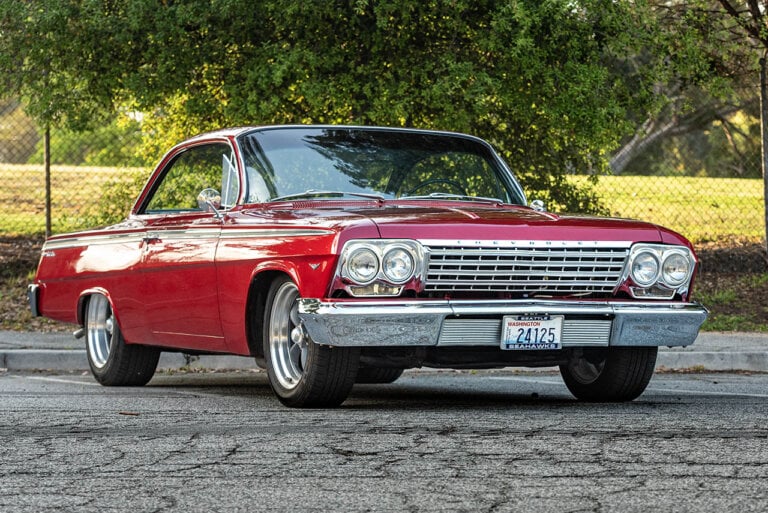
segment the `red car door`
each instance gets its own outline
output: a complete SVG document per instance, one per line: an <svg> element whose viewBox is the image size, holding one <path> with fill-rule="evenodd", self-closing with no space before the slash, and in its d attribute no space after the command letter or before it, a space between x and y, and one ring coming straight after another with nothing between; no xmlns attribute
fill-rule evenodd
<svg viewBox="0 0 768 513"><path fill-rule="evenodd" d="M214 351L225 350L218 305L218 292L214 259L220 228L218 219L208 215L194 215L172 216L157 220L149 225L144 240L142 263L144 287L143 293L146 324L154 344Z"/></svg>
<svg viewBox="0 0 768 513"><path fill-rule="evenodd" d="M215 256L219 239L222 215L219 210L231 206L232 197L236 198L237 186L230 182L237 177L232 150L225 142L199 144L181 149L170 158L141 208L146 225L146 233L143 240L141 269L143 277L142 297L147 328L151 344L205 351L225 351L218 301L218 291Z"/></svg>

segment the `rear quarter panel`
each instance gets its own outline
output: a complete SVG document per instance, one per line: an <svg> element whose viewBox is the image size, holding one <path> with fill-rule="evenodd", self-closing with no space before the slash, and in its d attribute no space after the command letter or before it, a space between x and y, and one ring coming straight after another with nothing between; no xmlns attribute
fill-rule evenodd
<svg viewBox="0 0 768 513"><path fill-rule="evenodd" d="M39 299L40 314L50 318L69 323L81 323L78 308L83 295L93 291L101 291L109 297L127 341L141 340L144 327L141 314L142 308L137 269L141 256L141 235L136 233L109 234L105 236L103 232L89 232L49 239L44 246L36 276L36 283L40 286Z"/></svg>

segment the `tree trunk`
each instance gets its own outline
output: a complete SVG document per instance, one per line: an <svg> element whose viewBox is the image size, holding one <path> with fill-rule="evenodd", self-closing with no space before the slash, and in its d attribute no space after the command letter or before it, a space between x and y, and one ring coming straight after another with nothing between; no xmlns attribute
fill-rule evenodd
<svg viewBox="0 0 768 513"><path fill-rule="evenodd" d="M637 131L630 141L625 144L611 157L609 164L613 175L618 175L622 174L633 159L644 152L650 145L668 135L675 126L675 120L666 121L661 127L656 127L656 120L652 119L648 119Z"/></svg>
<svg viewBox="0 0 768 513"><path fill-rule="evenodd" d="M768 255L768 80L767 76L768 72L766 69L767 64L766 55L768 55L768 49L760 61L760 90L761 112L761 125L762 169L764 184L764 213L766 244L766 251Z"/></svg>
<svg viewBox="0 0 768 513"><path fill-rule="evenodd" d="M44 162L45 184L45 205L46 227L46 238L52 236L52 220L51 181L51 167L50 144L50 125L47 124L44 135Z"/></svg>

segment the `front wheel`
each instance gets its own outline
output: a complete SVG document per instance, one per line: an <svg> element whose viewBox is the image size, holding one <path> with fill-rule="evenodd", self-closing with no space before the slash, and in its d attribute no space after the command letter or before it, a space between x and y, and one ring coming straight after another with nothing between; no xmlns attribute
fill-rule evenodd
<svg viewBox="0 0 768 513"><path fill-rule="evenodd" d="M577 399L594 402L615 402L630 401L641 395L646 388L654 372L658 347L612 347L610 348L593 348L575 349L569 363L560 366L561 375L567 387Z"/></svg>
<svg viewBox="0 0 768 513"><path fill-rule="evenodd" d="M98 382L106 386L141 386L147 383L153 376L159 360L160 350L147 346L126 344L108 298L101 294L94 294L89 298L85 313L86 350L90 368L93 375Z"/></svg>
<svg viewBox="0 0 768 513"><path fill-rule="evenodd" d="M306 335L300 325L297 300L299 296L298 287L287 277L281 277L271 284L266 303L263 338L265 359L269 381L273 390L283 404L293 407L336 407L346 399L354 384L358 369L360 350L356 348L322 346L315 343Z"/></svg>

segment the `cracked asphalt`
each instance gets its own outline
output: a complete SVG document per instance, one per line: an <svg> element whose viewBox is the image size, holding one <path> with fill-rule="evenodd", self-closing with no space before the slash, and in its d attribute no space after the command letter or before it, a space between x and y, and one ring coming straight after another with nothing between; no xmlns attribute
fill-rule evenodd
<svg viewBox="0 0 768 513"><path fill-rule="evenodd" d="M271 394L264 373L208 373L159 375L144 388L103 388L81 374L0 373L0 511L128 511L132 512L193 511L644 511L766 511L768 501L768 374L656 374L644 396L629 404L583 404L573 400L556 374L497 372L409 372L394 385L358 386L341 409L329 410L292 410L282 407Z"/></svg>

